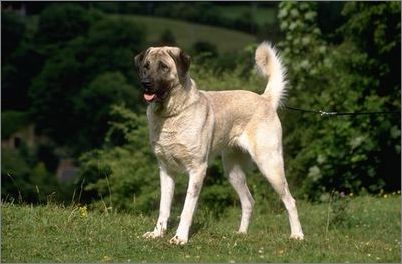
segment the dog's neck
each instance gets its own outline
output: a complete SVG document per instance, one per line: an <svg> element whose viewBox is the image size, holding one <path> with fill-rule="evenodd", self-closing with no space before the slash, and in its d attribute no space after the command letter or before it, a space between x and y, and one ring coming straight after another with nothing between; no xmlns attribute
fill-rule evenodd
<svg viewBox="0 0 402 264"><path fill-rule="evenodd" d="M153 103L148 106L153 114L163 118L167 118L175 116L179 114L184 110L193 104L199 99L200 93L196 86L194 81L188 74L184 80L184 81L180 83L173 87L169 95L162 101Z"/></svg>

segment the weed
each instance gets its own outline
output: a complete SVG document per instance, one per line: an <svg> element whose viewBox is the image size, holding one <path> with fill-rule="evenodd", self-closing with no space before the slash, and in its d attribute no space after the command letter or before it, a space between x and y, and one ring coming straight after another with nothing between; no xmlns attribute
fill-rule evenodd
<svg viewBox="0 0 402 264"><path fill-rule="evenodd" d="M350 202L350 198L343 192L339 192L335 191L331 193L331 208L332 214L331 212L330 224L331 224L338 227L342 227L348 224L349 215L348 211L348 207Z"/></svg>

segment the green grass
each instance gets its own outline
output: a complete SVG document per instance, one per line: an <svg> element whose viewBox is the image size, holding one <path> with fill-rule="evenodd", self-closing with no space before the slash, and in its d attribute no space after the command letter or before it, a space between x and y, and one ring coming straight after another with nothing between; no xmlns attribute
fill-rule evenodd
<svg viewBox="0 0 402 264"><path fill-rule="evenodd" d="M184 246L175 246L168 243L169 238L174 235L174 229L177 225L177 214L175 214L173 224L165 238L154 240L145 240L141 237L144 232L152 229L156 216L92 212L87 215L77 207L63 207L52 205L34 207L9 204L2 204L2 243L1 262L8 262L395 262L400 263L400 195L393 195L386 198L364 196L352 199L348 204L345 220L341 225L327 225L328 213L328 204L313 205L303 201L299 202L299 212L306 237L305 241L293 241L288 239L289 231L286 214L283 209L269 206L258 205L248 235L238 235L234 232L238 224L240 210L236 208L228 209L222 217L215 219L199 211L192 229L193 233L188 244Z"/></svg>
<svg viewBox="0 0 402 264"><path fill-rule="evenodd" d="M147 43L155 43L160 39L161 35L165 30L169 29L174 34L177 45L188 51L189 51L194 43L198 41L206 41L216 46L219 53L234 52L242 49L249 44L254 44L256 40L255 36L238 31L216 27L192 23L171 19L147 16L133 15L121 15L145 26L147 31Z"/></svg>

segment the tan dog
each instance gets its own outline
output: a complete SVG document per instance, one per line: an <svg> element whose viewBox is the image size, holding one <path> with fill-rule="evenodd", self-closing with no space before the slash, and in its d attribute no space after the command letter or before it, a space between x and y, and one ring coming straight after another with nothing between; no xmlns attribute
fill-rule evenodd
<svg viewBox="0 0 402 264"><path fill-rule="evenodd" d="M184 171L189 175L187 194L176 235L169 241L174 244L187 244L190 227L207 168L208 159L215 154L221 154L226 174L230 182L240 197L242 214L239 233L247 233L254 202L247 185L243 167L250 156L262 173L280 196L287 210L291 229L291 238L303 239L303 234L294 200L289 191L285 177L282 153L282 135L281 124L276 112L278 105L283 94L285 85L284 74L285 70L277 53L268 43L264 42L256 50L256 63L261 72L270 78L265 91L262 95L247 91L213 91L209 92L198 90L195 83L189 75L190 58L177 47L151 47L135 57L135 62L144 90L144 99L148 102L147 115L149 123L151 146L159 162L161 194L159 218L153 231L143 234L147 238L162 237L167 227L174 190L174 176L177 172Z"/></svg>

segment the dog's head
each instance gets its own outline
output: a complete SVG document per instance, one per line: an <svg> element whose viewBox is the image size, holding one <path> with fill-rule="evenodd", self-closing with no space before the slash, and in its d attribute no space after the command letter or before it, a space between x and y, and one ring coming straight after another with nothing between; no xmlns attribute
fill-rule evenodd
<svg viewBox="0 0 402 264"><path fill-rule="evenodd" d="M180 48L174 47L151 47L135 56L134 59L139 78L143 87L144 99L149 103L155 101L162 101L167 98L172 89L178 88L179 89L184 85L188 77L188 71L190 64L190 57L183 52Z"/></svg>

